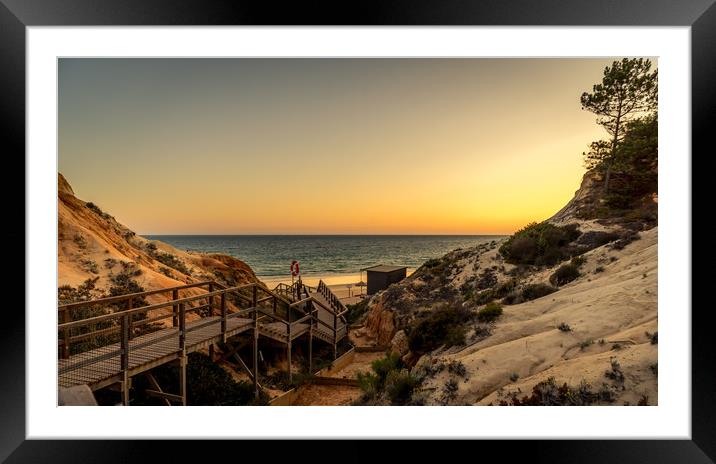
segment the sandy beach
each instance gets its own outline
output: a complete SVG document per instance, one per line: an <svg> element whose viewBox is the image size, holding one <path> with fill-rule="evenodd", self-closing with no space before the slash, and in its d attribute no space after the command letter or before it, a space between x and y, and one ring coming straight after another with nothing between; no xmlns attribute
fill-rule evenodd
<svg viewBox="0 0 716 464"><path fill-rule="evenodd" d="M314 286L318 285L319 281L323 280L338 298L346 304L354 304L360 301L366 294L367 288L355 286L361 281L361 275L358 273L350 274L314 275L300 277L304 284L310 286ZM291 275L283 277L266 277L258 276L259 279L266 284L269 288L273 288L280 283L292 284ZM411 275L415 270L408 267L407 276ZM362 278L364 283L366 278L364 273Z"/></svg>

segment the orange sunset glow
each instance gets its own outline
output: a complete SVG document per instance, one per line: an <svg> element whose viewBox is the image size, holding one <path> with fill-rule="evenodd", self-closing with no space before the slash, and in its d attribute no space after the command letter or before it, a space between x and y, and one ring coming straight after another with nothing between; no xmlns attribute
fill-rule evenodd
<svg viewBox="0 0 716 464"><path fill-rule="evenodd" d="M602 71L613 59L61 59L59 63L59 169L71 183L78 196L101 206L140 234L508 234L530 222L545 220L572 198L584 171L581 154L589 142L605 137L593 114L580 109L579 96L601 78Z"/></svg>

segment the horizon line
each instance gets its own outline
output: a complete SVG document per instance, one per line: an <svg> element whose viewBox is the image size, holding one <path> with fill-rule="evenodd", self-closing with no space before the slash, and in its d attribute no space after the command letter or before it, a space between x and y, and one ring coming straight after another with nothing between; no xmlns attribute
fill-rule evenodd
<svg viewBox="0 0 716 464"><path fill-rule="evenodd" d="M287 233L283 234L279 233L216 233L212 234L202 233L138 233L136 234L144 237L149 236L501 236L512 235L508 233L500 234L458 233L428 234L410 233L380 234L382 233L363 233L361 234L351 233Z"/></svg>

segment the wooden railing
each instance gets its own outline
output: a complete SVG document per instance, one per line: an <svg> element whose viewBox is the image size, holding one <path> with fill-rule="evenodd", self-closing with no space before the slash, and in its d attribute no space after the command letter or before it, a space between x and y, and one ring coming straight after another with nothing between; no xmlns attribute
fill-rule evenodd
<svg viewBox="0 0 716 464"><path fill-rule="evenodd" d="M309 323L311 332L316 327L325 327L335 340L343 337L338 332L337 322L342 314L309 296L294 301L258 283L228 287L212 280L185 285L93 300L71 303L58 306L58 328L59 358L69 359L71 354L77 354L97 348L99 344L109 345L119 343L122 370L127 368L130 349L130 340L136 336L143 335L171 327L177 329L164 336L133 345L133 349L159 342L178 335L177 350L184 350L188 332L214 324L220 324L220 332L225 342L227 331L227 320L242 316L253 319L255 326L264 321L279 322L285 326L288 341L299 324ZM218 321L213 319L204 324L193 324L191 328L187 329L187 315L196 314L195 320L219 315ZM333 328L318 317L318 311L320 307L335 314ZM146 296L168 295L167 301L151 304L138 305ZM202 294L180 297L180 292L192 289L197 290ZM94 339L95 343L80 344ZM105 314L96 314L97 310Z"/></svg>

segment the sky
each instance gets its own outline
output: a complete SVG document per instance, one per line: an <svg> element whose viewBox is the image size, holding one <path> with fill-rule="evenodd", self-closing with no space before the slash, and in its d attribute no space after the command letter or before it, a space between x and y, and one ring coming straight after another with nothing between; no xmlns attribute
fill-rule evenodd
<svg viewBox="0 0 716 464"><path fill-rule="evenodd" d="M604 67L614 59L245 59L59 59L58 117L59 139L58 167L80 199L93 202L139 234L509 234L530 222L547 219L571 199L585 171L581 155L591 141L607 137L593 114L581 109L579 96L600 81Z"/></svg>

